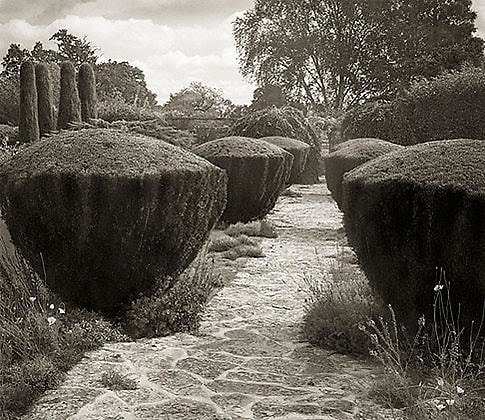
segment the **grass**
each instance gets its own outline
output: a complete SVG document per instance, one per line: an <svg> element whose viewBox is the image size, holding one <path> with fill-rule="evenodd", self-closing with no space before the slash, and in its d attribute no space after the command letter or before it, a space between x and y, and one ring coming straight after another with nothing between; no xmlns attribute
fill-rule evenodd
<svg viewBox="0 0 485 420"><path fill-rule="evenodd" d="M121 390L134 390L138 388L138 385L136 380L127 376L123 374L117 370L112 369L107 371L103 372L101 380L102 385L107 388L114 391Z"/></svg>
<svg viewBox="0 0 485 420"><path fill-rule="evenodd" d="M264 220L258 220L253 222L245 223L237 223L226 227L224 231L227 235L232 236L238 236L242 235L259 237L274 238L278 236L274 228L268 221Z"/></svg>
<svg viewBox="0 0 485 420"><path fill-rule="evenodd" d="M432 320L417 319L418 330L415 335L410 335L401 324L392 307L386 307L373 298L365 276L356 264L351 264L343 252L337 263L329 270L321 270L321 276L305 277L305 287L308 293L303 328L304 335L311 343L336 351L375 359L383 366L385 374L378 376L369 394L375 401L396 411L397 417L415 419L472 419L485 418L485 342L482 329L483 319L471 326L460 326L460 315L452 310L452 293L443 273L435 289L434 315Z"/></svg>
<svg viewBox="0 0 485 420"><path fill-rule="evenodd" d="M209 246L209 252L218 253L223 259L235 260L239 258L246 257L258 258L264 256L262 248L257 240L243 234L236 236L230 236L223 232L222 235L212 239Z"/></svg>

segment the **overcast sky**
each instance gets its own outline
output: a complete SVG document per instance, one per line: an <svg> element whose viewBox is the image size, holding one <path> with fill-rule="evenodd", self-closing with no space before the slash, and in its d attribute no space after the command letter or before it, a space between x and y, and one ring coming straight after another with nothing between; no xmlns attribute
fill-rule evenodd
<svg viewBox="0 0 485 420"><path fill-rule="evenodd" d="M129 62L144 71L149 88L157 94L159 103L164 103L170 94L179 90L193 81L200 81L210 86L222 89L225 96L237 103L250 103L254 88L238 72L237 57L231 31L231 23L237 15L252 6L254 0L0 0L0 57L4 56L10 43L19 43L30 50L36 41L41 41L46 47L55 48L47 39L59 29L66 28L71 33L80 37L84 36L103 53L103 58ZM477 23L480 36L485 37L485 0L473 0L473 5L479 16Z"/></svg>

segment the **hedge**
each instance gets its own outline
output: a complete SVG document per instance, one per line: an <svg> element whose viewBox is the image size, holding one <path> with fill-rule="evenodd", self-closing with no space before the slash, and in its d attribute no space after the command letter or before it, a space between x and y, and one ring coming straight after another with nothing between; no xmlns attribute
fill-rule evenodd
<svg viewBox="0 0 485 420"><path fill-rule="evenodd" d="M343 200L345 231L373 288L385 302L391 304L400 318L413 330L417 327L416 321L422 313L431 318L437 267L443 268L451 285L451 293L454 309L461 305L462 326L472 319L480 323L485 294L485 142L474 140L450 140L421 144L379 157L349 172L343 182Z"/></svg>
<svg viewBox="0 0 485 420"><path fill-rule="evenodd" d="M263 137L259 139L267 142L279 147L293 155L293 162L289 179L287 180L288 184L294 184L298 183L300 176L305 169L310 150L310 146L303 142L291 138L275 136L271 136L269 137Z"/></svg>
<svg viewBox="0 0 485 420"><path fill-rule="evenodd" d="M81 121L88 122L92 119L97 119L98 116L97 109L96 83L94 71L89 63L82 63L79 69L78 76L78 89L81 107Z"/></svg>
<svg viewBox="0 0 485 420"><path fill-rule="evenodd" d="M53 88L50 80L49 67L44 63L38 63L35 67L36 84L38 100L38 117L40 136L48 134L55 129L54 106Z"/></svg>
<svg viewBox="0 0 485 420"><path fill-rule="evenodd" d="M344 176L347 172L368 161L382 155L402 148L403 147L383 140L372 138L359 138L346 141L336 146L336 150L325 157L325 163L326 171L325 175L327 186L340 209L342 208L342 184Z"/></svg>
<svg viewBox="0 0 485 420"><path fill-rule="evenodd" d="M220 219L229 223L246 222L264 217L274 206L290 175L293 156L282 149L269 143L243 137L227 137L205 143L194 148L194 152L227 171L229 177L226 208Z"/></svg>
<svg viewBox="0 0 485 420"><path fill-rule="evenodd" d="M61 80L60 91L60 97L58 117L58 130L69 128L70 123L77 123L81 121L81 105L77 86L75 69L72 63L68 61L62 63L60 76Z"/></svg>
<svg viewBox="0 0 485 420"><path fill-rule="evenodd" d="M135 134L113 130L93 129L65 132L29 147L0 165L1 195L2 211L14 242L39 273L45 273L48 285L66 300L88 308L111 313L141 292L149 293L156 280L166 275L176 276L185 269L194 258L208 237L209 232L224 209L227 177L223 171L192 153L158 140Z"/></svg>
<svg viewBox="0 0 485 420"><path fill-rule="evenodd" d="M33 62L27 61L22 63L20 70L20 91L19 114L19 141L22 143L29 143L40 139L39 131L38 114L38 102L35 77L35 68Z"/></svg>

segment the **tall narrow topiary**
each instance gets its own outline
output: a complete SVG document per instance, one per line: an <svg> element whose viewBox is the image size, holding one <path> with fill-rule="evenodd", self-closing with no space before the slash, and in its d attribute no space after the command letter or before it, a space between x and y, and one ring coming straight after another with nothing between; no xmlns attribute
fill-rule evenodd
<svg viewBox="0 0 485 420"><path fill-rule="evenodd" d="M61 70L61 76L60 99L58 119L58 130L68 128L70 122L81 122L81 108L79 96L77 88L75 68L71 62L66 61L62 63Z"/></svg>
<svg viewBox="0 0 485 420"><path fill-rule="evenodd" d="M89 63L84 63L79 67L78 78L78 88L81 105L81 120L88 123L90 119L97 119L97 106L96 85L94 71Z"/></svg>
<svg viewBox="0 0 485 420"><path fill-rule="evenodd" d="M35 80L35 71L34 64L29 61L22 63L20 70L20 96L19 119L19 141L22 143L32 142L39 139L38 111L37 100L37 94Z"/></svg>
<svg viewBox="0 0 485 420"><path fill-rule="evenodd" d="M49 70L48 66L44 63L40 63L35 66L35 74L38 104L38 119L40 136L49 133L55 129L54 120L54 105L52 83L51 85Z"/></svg>

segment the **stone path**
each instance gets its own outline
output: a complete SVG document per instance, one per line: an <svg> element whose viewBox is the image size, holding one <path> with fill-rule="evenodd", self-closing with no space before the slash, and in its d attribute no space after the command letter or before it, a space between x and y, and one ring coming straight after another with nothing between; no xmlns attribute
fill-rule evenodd
<svg viewBox="0 0 485 420"><path fill-rule="evenodd" d="M312 347L301 338L300 330L305 294L301 287L303 273L315 274L325 265L331 264L336 255L336 242L327 239L341 227L341 216L324 185L293 187L302 197L282 197L269 219L277 227L279 238L262 240L265 258L249 259L230 285L221 290L210 303L199 335L178 334L169 337L108 345L90 354L70 372L59 389L48 392L25 418L32 419L251 419L387 419L385 410L373 404L365 395L378 368L341 355ZM101 379L102 373L115 370L135 381L136 389L113 391L102 386Z"/></svg>

